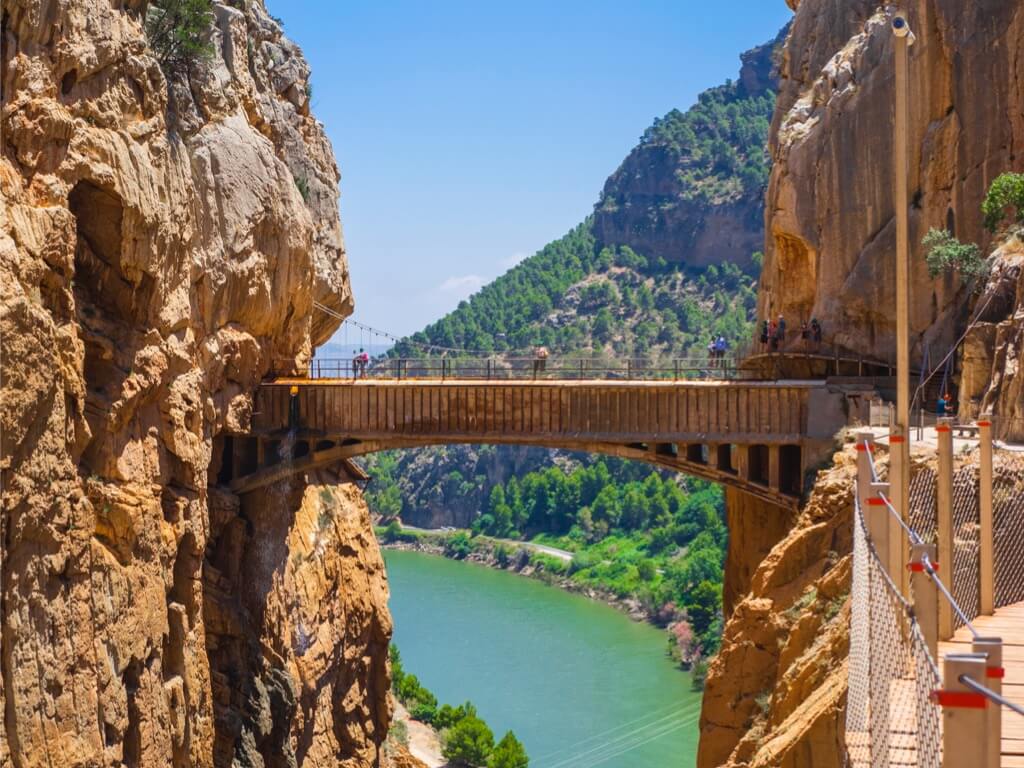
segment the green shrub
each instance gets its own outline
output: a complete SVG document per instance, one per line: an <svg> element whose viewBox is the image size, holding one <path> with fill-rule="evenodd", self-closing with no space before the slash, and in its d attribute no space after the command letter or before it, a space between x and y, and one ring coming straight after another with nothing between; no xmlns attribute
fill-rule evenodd
<svg viewBox="0 0 1024 768"><path fill-rule="evenodd" d="M186 71L197 61L209 58L213 53L213 46L210 40L210 32L214 22L212 0L153 0L148 7L145 26L149 43L161 67L167 74Z"/></svg>
<svg viewBox="0 0 1024 768"><path fill-rule="evenodd" d="M946 230L931 228L921 243L927 248L925 257L930 276L934 278L943 273L958 272L967 284L976 284L987 274L988 264L977 245L972 243L962 243Z"/></svg>
<svg viewBox="0 0 1024 768"><path fill-rule="evenodd" d="M508 731L494 749L487 764L488 768L528 768L529 762L527 754L524 748L512 731Z"/></svg>
<svg viewBox="0 0 1024 768"><path fill-rule="evenodd" d="M426 723L434 723L437 712L436 706L428 702L417 702L410 712L411 717L416 720Z"/></svg>
<svg viewBox="0 0 1024 768"><path fill-rule="evenodd" d="M1012 173L1004 173L995 179L990 187L982 204L982 211L986 228L993 233L997 232L1006 220L1011 210L1013 214L1013 224L1019 224L1024 223L1024 174Z"/></svg>
<svg viewBox="0 0 1024 768"><path fill-rule="evenodd" d="M468 715L450 729L442 753L447 760L457 766L485 766L494 748L494 738L492 732L485 722L474 715Z"/></svg>
<svg viewBox="0 0 1024 768"><path fill-rule="evenodd" d="M303 176L304 177L295 177L295 183L297 188L305 203L308 204L310 197L310 190L308 178Z"/></svg>
<svg viewBox="0 0 1024 768"><path fill-rule="evenodd" d="M469 555L473 550L473 544L468 534L462 530L447 537L444 542L444 551L446 556L455 559L463 559Z"/></svg>

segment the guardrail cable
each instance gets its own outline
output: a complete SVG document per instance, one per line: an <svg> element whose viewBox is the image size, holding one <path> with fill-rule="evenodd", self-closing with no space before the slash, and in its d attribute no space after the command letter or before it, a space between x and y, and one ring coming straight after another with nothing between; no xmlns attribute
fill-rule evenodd
<svg viewBox="0 0 1024 768"><path fill-rule="evenodd" d="M958 679L963 684L984 696L994 702L1009 709L1018 714L1024 716L1024 708L983 685L967 675L961 675Z"/></svg>

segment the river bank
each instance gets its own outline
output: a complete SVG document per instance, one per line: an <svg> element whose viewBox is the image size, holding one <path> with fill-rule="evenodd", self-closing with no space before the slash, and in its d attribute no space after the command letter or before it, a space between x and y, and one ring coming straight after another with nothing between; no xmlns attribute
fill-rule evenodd
<svg viewBox="0 0 1024 768"><path fill-rule="evenodd" d="M615 608L635 621L649 623L664 629L664 624L659 622L656 615L635 598L621 596L610 590L605 590L575 581L570 577L572 554L567 558L557 555L553 548L528 542L499 541L486 536L470 537L472 547L468 552L460 547L452 547L449 540L458 532L432 531L421 529L413 531L406 529L404 538L387 541L387 529L377 528L377 534L382 548L399 551L412 551L469 562L531 578Z"/></svg>
<svg viewBox="0 0 1024 768"><path fill-rule="evenodd" d="M605 757L602 768L651 768L692 765L696 750L701 696L665 654L665 634L601 603L505 570L428 553L390 549L384 551L390 586L395 645L401 650L402 668L435 696L438 703L433 719L445 723L445 702L462 707L468 699L497 739L510 729L521 740L535 768L583 768ZM409 713L422 712L420 695L402 690Z"/></svg>

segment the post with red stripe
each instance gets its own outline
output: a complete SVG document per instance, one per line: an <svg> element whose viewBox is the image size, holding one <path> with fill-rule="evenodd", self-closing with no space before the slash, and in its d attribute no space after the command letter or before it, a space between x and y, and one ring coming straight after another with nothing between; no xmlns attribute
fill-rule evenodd
<svg viewBox="0 0 1024 768"><path fill-rule="evenodd" d="M871 466L873 452L875 445L875 439L873 433L869 431L859 431L856 435L857 465L857 496L862 513L867 521L867 501L871 494L870 488L873 478Z"/></svg>
<svg viewBox="0 0 1024 768"><path fill-rule="evenodd" d="M1003 644L1001 638L993 637L980 637L974 639L972 649L974 653L984 653L987 658L985 676L982 684L997 694L1002 694L1002 688L1004 675L1003 658ZM985 766L999 767L1001 759L1002 708L993 702L989 702L986 721L987 731L988 761Z"/></svg>
<svg viewBox="0 0 1024 768"><path fill-rule="evenodd" d="M911 560L908 566L910 573L914 612L926 644L933 659L938 659L938 590L934 580L929 573L929 569L938 570L935 544L913 544L912 549Z"/></svg>
<svg viewBox="0 0 1024 768"><path fill-rule="evenodd" d="M943 721L943 768L999 768L988 763L988 754L987 709L992 706L982 694L975 691L961 681L962 676L980 682L984 681L987 664L987 654L947 654L944 659L943 668L944 688L933 694L936 703L942 707Z"/></svg>
<svg viewBox="0 0 1024 768"><path fill-rule="evenodd" d="M978 421L980 444L979 489L979 502L980 528L979 533L980 555L980 610L983 615L992 615L994 611L994 560L993 527L993 451L991 414L986 414Z"/></svg>
<svg viewBox="0 0 1024 768"><path fill-rule="evenodd" d="M937 505L937 556L939 562L951 566L953 559L953 441L952 430L953 418L938 419L937 429L938 447ZM953 636L954 627L952 606L945 599L939 602L938 629L940 640L948 640Z"/></svg>
<svg viewBox="0 0 1024 768"><path fill-rule="evenodd" d="M880 556L888 558L890 574L906 599L910 598L909 575L904 568L909 552L909 540L906 532L898 520L908 520L907 500L908 496L906 484L908 480L909 466L905 466L910 459L906 450L908 435L903 425L898 424L893 429L889 439L889 478L892 488L888 496L895 510L888 520L889 526L889 548L887 556L880 549Z"/></svg>

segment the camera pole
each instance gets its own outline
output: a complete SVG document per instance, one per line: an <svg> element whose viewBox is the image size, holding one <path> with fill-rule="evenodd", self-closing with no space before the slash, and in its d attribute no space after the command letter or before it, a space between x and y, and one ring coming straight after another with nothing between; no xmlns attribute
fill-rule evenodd
<svg viewBox="0 0 1024 768"><path fill-rule="evenodd" d="M891 481L893 485L893 501L897 512L905 521L908 517L910 452L910 354L909 323L910 290L909 269L909 127L909 48L915 39L904 14L897 12L892 19L895 59L895 171L896 262L897 407L896 424L890 440ZM900 530L893 543L900 542L899 550L889 552L897 564L905 560L909 542L904 542L905 534ZM908 595L909 587L904 578L903 593Z"/></svg>

